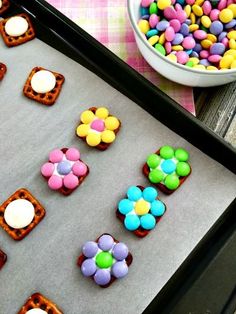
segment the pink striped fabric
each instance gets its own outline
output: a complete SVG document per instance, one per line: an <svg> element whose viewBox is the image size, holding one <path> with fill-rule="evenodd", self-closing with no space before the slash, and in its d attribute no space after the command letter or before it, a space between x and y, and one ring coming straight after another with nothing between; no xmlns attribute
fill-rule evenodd
<svg viewBox="0 0 236 314"><path fill-rule="evenodd" d="M163 91L175 100L191 113L195 114L195 109L192 88L180 85L177 84L166 79L153 70L147 63L141 55L137 47L131 27L128 19L127 12L126 0L51 0L46 0L52 5L84 29L113 52L126 62Z"/></svg>

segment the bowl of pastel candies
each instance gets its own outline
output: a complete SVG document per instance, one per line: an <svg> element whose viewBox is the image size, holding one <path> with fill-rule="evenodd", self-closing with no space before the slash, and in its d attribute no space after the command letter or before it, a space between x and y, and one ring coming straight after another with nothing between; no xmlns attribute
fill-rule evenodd
<svg viewBox="0 0 236 314"><path fill-rule="evenodd" d="M162 75L171 80L184 85L204 87L222 85L236 80L236 0L128 0L128 10L130 20L138 47L143 56L150 65L158 72Z"/></svg>

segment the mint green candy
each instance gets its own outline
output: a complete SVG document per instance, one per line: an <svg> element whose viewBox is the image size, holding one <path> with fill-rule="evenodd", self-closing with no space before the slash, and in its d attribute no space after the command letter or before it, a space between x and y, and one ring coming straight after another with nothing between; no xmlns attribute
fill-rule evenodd
<svg viewBox="0 0 236 314"><path fill-rule="evenodd" d="M159 183L164 179L164 175L162 171L158 169L156 169L152 170L149 174L149 180L153 183Z"/></svg>
<svg viewBox="0 0 236 314"><path fill-rule="evenodd" d="M169 190L173 190L177 189L180 183L178 176L175 174L170 174L172 175L167 175L167 177L165 179L165 185Z"/></svg>
<svg viewBox="0 0 236 314"><path fill-rule="evenodd" d="M113 258L111 253L102 251L102 252L99 253L96 257L96 263L99 268L108 268L112 266L113 262Z"/></svg>
<svg viewBox="0 0 236 314"><path fill-rule="evenodd" d="M166 54L165 48L160 44L158 42L155 46L155 49L160 53L165 56Z"/></svg>
<svg viewBox="0 0 236 314"><path fill-rule="evenodd" d="M175 158L180 161L187 161L189 159L189 155L187 151L182 148L178 148L177 150L176 148L175 154Z"/></svg>
<svg viewBox="0 0 236 314"><path fill-rule="evenodd" d="M183 177L188 175L190 172L190 167L188 163L184 162L179 162L177 163L176 172L178 175Z"/></svg>
<svg viewBox="0 0 236 314"><path fill-rule="evenodd" d="M154 2L150 5L149 10L150 15L153 14L157 14L158 10L157 4L158 3Z"/></svg>
<svg viewBox="0 0 236 314"><path fill-rule="evenodd" d="M192 61L188 61L185 65L185 66L192 67L193 67L194 63Z"/></svg>
<svg viewBox="0 0 236 314"><path fill-rule="evenodd" d="M155 169L160 164L161 158L156 154L152 154L148 156L147 161L148 166L152 169Z"/></svg>
<svg viewBox="0 0 236 314"><path fill-rule="evenodd" d="M169 159L173 158L174 154L174 149L170 146L166 146L168 145L164 146L160 149L160 156L165 159Z"/></svg>

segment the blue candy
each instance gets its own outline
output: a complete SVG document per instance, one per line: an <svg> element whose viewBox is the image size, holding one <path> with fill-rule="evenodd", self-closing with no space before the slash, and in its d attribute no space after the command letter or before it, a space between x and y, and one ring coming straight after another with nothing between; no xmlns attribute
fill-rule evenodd
<svg viewBox="0 0 236 314"><path fill-rule="evenodd" d="M163 203L160 201L158 200L154 200L156 201L152 202L151 207L151 213L155 216L161 216L163 215L165 211L165 207Z"/></svg>
<svg viewBox="0 0 236 314"><path fill-rule="evenodd" d="M67 161L61 161L57 166L57 170L60 175L66 175L70 173L71 171L71 164Z"/></svg>
<svg viewBox="0 0 236 314"><path fill-rule="evenodd" d="M210 32L215 35L219 35L223 30L223 24L219 21L218 20L213 22L212 23L210 27Z"/></svg>
<svg viewBox="0 0 236 314"><path fill-rule="evenodd" d="M156 198L158 194L157 190L155 188L151 187L146 187L148 188L145 188L143 192L143 196L144 200L148 201L149 202L153 202Z"/></svg>
<svg viewBox="0 0 236 314"><path fill-rule="evenodd" d="M131 211L133 210L133 202L127 199L123 199L119 202L118 207L118 208L121 214L125 215Z"/></svg>
<svg viewBox="0 0 236 314"><path fill-rule="evenodd" d="M147 38L149 38L158 34L158 30L156 29L153 29L149 30L146 34Z"/></svg>
<svg viewBox="0 0 236 314"><path fill-rule="evenodd" d="M176 164L170 159L169 159L165 160L165 161L161 163L161 167L164 173L165 172L166 174L170 174L174 172L176 168Z"/></svg>
<svg viewBox="0 0 236 314"><path fill-rule="evenodd" d="M187 36L189 33L189 28L187 24L185 23L184 22L181 26L180 31L179 31L183 36ZM190 22L191 24L191 21Z"/></svg>
<svg viewBox="0 0 236 314"><path fill-rule="evenodd" d="M142 191L140 190L141 189L135 186L131 186L128 190L127 193L127 197L128 195L129 200L134 201L138 201L142 196Z"/></svg>
<svg viewBox="0 0 236 314"><path fill-rule="evenodd" d="M141 7L141 16L145 15L149 15L149 9L144 7Z"/></svg>
<svg viewBox="0 0 236 314"><path fill-rule="evenodd" d="M145 214L147 215L143 215L140 219L140 222L143 229L148 230L150 230L154 228L156 224L156 221L153 215L149 214Z"/></svg>
<svg viewBox="0 0 236 314"><path fill-rule="evenodd" d="M140 224L140 220L138 216L136 215L129 215L125 217L124 224L127 230L133 231L139 228Z"/></svg>
<svg viewBox="0 0 236 314"><path fill-rule="evenodd" d="M180 33L176 33L174 38L172 42L173 45L177 45L181 44L184 38L184 36Z"/></svg>
<svg viewBox="0 0 236 314"><path fill-rule="evenodd" d="M159 31L164 31L169 27L170 23L167 21L165 20L161 20L163 21L158 22L156 26L156 29Z"/></svg>

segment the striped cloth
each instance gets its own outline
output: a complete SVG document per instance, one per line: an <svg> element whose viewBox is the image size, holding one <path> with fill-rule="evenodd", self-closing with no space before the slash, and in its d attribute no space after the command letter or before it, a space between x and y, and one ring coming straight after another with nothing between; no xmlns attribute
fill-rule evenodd
<svg viewBox="0 0 236 314"><path fill-rule="evenodd" d="M180 85L177 84L166 79L153 70L147 63L141 55L136 45L132 29L128 19L127 11L126 0L51 0L46 0L89 33L108 48L140 73L167 94L174 99L190 112L195 114L195 109L192 88Z"/></svg>

